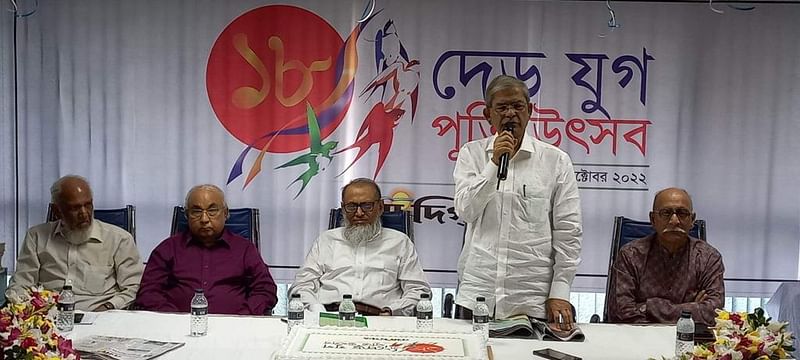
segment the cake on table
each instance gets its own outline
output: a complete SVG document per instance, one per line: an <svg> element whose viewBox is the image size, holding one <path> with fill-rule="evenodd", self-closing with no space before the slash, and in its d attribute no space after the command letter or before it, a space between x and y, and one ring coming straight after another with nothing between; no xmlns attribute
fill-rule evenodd
<svg viewBox="0 0 800 360"><path fill-rule="evenodd" d="M330 327L298 327L294 327L274 356L274 360L311 360L315 359L348 360L372 359L377 360L445 360L486 360L485 347L479 335L474 333L439 332L433 331L427 332Z"/></svg>

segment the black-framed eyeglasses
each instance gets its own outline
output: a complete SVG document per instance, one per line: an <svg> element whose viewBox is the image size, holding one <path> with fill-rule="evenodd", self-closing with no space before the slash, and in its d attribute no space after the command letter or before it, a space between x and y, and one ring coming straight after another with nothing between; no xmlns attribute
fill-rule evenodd
<svg viewBox="0 0 800 360"><path fill-rule="evenodd" d="M222 213L222 209L218 207L212 207L208 209L193 208L188 210L187 216L192 219L198 219L202 218L203 214L207 214L209 218L215 218Z"/></svg>
<svg viewBox="0 0 800 360"><path fill-rule="evenodd" d="M666 221L671 219L673 215L677 215L678 219L681 221L687 220L693 213L687 209L683 208L672 209L668 208L663 208L656 212L661 219Z"/></svg>
<svg viewBox="0 0 800 360"><path fill-rule="evenodd" d="M512 103L503 103L492 106L492 109L499 113L505 113L509 110L513 110L515 112L521 112L526 108L526 104L523 102L514 102Z"/></svg>
<svg viewBox="0 0 800 360"><path fill-rule="evenodd" d="M371 212L375 208L375 204L380 200L373 200L373 201L357 203L353 202L347 203L342 206L345 212L350 213L355 213L359 207L362 211L366 213Z"/></svg>

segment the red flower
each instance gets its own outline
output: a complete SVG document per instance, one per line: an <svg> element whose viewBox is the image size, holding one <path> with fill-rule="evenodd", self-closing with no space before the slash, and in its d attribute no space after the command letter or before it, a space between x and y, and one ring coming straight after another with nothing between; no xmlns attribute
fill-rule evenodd
<svg viewBox="0 0 800 360"><path fill-rule="evenodd" d="M44 333L48 333L51 329L50 323L49 322L45 322L40 328L41 332Z"/></svg>
<svg viewBox="0 0 800 360"><path fill-rule="evenodd" d="M22 334L20 329L18 328L14 328L10 330L9 339L11 341L13 341L19 338L21 335Z"/></svg>
<svg viewBox="0 0 800 360"><path fill-rule="evenodd" d="M24 349L32 348L38 345L36 340L35 339L31 337L27 337L21 342L20 346Z"/></svg>
<svg viewBox="0 0 800 360"><path fill-rule="evenodd" d="M740 336L740 341L738 345L737 344L737 348L749 348L752 344L752 340L746 337L747 336L742 336L741 338Z"/></svg>
<svg viewBox="0 0 800 360"><path fill-rule="evenodd" d="M71 355L75 355L76 359L80 359L79 354L73 349L72 345L72 341L59 336L58 343L58 349L61 356L65 357Z"/></svg>
<svg viewBox="0 0 800 360"><path fill-rule="evenodd" d="M19 316L19 319L24 320L22 321L26 320L32 316L32 312L27 306Z"/></svg>
<svg viewBox="0 0 800 360"><path fill-rule="evenodd" d="M47 302L43 299L40 297L33 297L31 300L31 304L33 305L36 310L44 308L46 305L47 307Z"/></svg>
<svg viewBox="0 0 800 360"><path fill-rule="evenodd" d="M0 332L6 332L11 325L12 323L12 319L11 317L6 315L7 314L4 314L0 315Z"/></svg>
<svg viewBox="0 0 800 360"><path fill-rule="evenodd" d="M742 355L742 359L744 360L748 360L753 359L755 358L751 355L753 354L749 354L749 351L745 349L741 350L738 352Z"/></svg>
<svg viewBox="0 0 800 360"><path fill-rule="evenodd" d="M743 320L739 313L731 313L730 315L730 319L735 325L740 326L743 324Z"/></svg>

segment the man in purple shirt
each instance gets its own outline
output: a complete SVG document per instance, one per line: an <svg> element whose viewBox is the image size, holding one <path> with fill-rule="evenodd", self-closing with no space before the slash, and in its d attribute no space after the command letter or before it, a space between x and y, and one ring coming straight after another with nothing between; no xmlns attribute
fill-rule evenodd
<svg viewBox="0 0 800 360"><path fill-rule="evenodd" d="M186 212L189 222L189 230L166 239L153 250L144 272L136 301L137 306L146 310L170 312L189 312L194 289L203 288L209 303L209 313L226 314L269 315L277 302L276 286L267 267L255 246L246 239L223 228L228 215L228 209L224 199L224 193L215 185L200 185L192 188L186 197Z"/></svg>
<svg viewBox="0 0 800 360"><path fill-rule="evenodd" d="M705 241L690 237L688 233L695 221L691 198L684 189L668 188L656 193L650 220L656 232L644 238L632 241L621 249L612 266L613 276L608 295L608 318L611 323L676 323L682 310L690 310L695 321L708 325L714 325L715 310L724 306L723 262L720 253Z"/></svg>

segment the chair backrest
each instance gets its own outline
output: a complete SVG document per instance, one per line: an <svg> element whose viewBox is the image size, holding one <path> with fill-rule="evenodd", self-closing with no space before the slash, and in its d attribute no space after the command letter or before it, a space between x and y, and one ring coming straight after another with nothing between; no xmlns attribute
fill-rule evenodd
<svg viewBox="0 0 800 360"><path fill-rule="evenodd" d="M442 318L453 318L453 305L455 304L454 299L454 295L450 293L448 293L444 296L443 303Z"/></svg>
<svg viewBox="0 0 800 360"><path fill-rule="evenodd" d="M130 233L136 242L136 231L135 218L136 208L132 205L127 205L123 208L111 209L94 209L94 218L107 223L115 225L125 230ZM48 207L47 216L47 222L59 220L54 210L54 204L50 203Z"/></svg>
<svg viewBox="0 0 800 360"><path fill-rule="evenodd" d="M649 221L641 221L635 220L621 216L615 216L614 221L612 244L612 250L611 259L613 260L619 250L625 245L634 240L648 236L655 232ZM697 219L688 235L706 241L706 221Z"/></svg>
<svg viewBox="0 0 800 360"><path fill-rule="evenodd" d="M612 268L617 255L622 247L634 240L645 237L655 232L650 222L635 220L621 216L615 216L614 221L611 248L609 260L607 284L606 285L606 296L608 296L613 275ZM706 224L705 220L697 219L689 232L690 236L701 240L706 241ZM604 308L603 321L607 322L608 302L606 299Z"/></svg>
<svg viewBox="0 0 800 360"><path fill-rule="evenodd" d="M413 221L411 212L398 209L388 210L390 209L385 209L381 217L382 227L393 229L404 233L414 242L413 227ZM343 213L341 208L334 208L330 210L328 229L332 229L342 226L342 221Z"/></svg>
<svg viewBox="0 0 800 360"><path fill-rule="evenodd" d="M238 208L236 209L229 209L229 216L225 223L225 228L232 232L241 236L249 240L260 250L260 218L259 209L255 208ZM173 212L170 235L173 235L188 230L188 219L183 206L175 206Z"/></svg>

